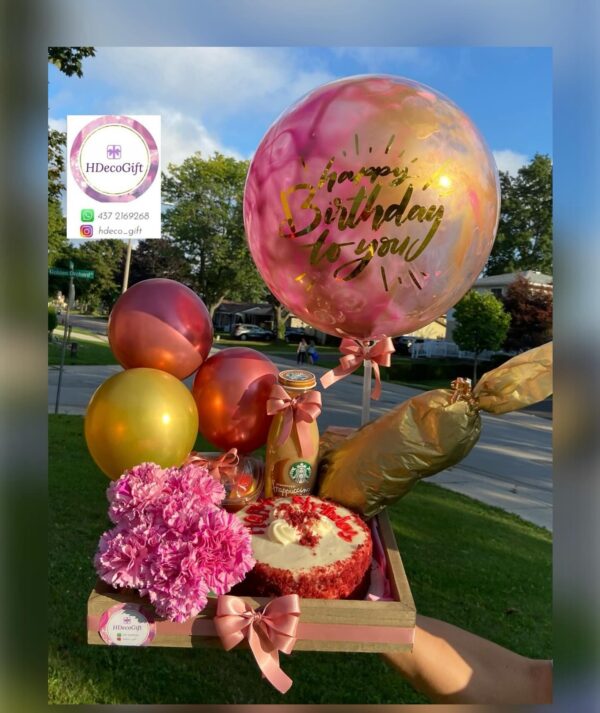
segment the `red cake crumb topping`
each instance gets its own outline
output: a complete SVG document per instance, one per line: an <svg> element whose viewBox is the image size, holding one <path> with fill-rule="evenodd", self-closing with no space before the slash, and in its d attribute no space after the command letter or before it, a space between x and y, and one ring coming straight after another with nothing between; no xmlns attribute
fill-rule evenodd
<svg viewBox="0 0 600 713"><path fill-rule="evenodd" d="M298 544L305 546L315 548L321 538L316 534L309 531L305 531L298 542Z"/></svg>
<svg viewBox="0 0 600 713"><path fill-rule="evenodd" d="M276 516L280 517L297 529L301 535L299 544L309 547L316 547L321 537L311 532L311 525L316 522L323 516L328 517L337 527L337 535L346 542L352 542L357 532L350 523L351 516L340 516L333 505L324 501L319 503L309 497L297 496L292 497L291 503L282 503L277 507ZM263 534L265 530L270 511L274 503L273 498L265 498L247 507L243 520L249 527L252 534Z"/></svg>
<svg viewBox="0 0 600 713"><path fill-rule="evenodd" d="M283 519L299 531L301 536L297 544L309 547L315 547L321 538L320 536L312 532L312 525L318 521L321 516L311 502L309 498L303 498L299 496L294 496L291 503L283 503L278 506L276 512L276 516Z"/></svg>

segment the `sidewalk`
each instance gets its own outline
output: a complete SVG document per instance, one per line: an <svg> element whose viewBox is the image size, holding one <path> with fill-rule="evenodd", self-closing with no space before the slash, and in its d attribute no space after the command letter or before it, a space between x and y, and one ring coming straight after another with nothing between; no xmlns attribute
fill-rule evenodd
<svg viewBox="0 0 600 713"><path fill-rule="evenodd" d="M435 484L514 514L527 521L552 531L553 527L553 503L552 488L533 487L526 484L506 480L465 467L462 463L435 475L431 481Z"/></svg>

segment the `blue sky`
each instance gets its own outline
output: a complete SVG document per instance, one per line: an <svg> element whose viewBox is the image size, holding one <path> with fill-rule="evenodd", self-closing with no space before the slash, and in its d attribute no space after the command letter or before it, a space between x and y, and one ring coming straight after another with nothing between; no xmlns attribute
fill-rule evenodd
<svg viewBox="0 0 600 713"><path fill-rule="evenodd" d="M473 119L493 151L499 168L513 173L537 152L552 154L552 56L549 48L354 48L221 48L131 48L97 48L96 57L84 61L84 78L68 78L49 66L49 124L64 131L67 114L162 114L163 167L170 161L178 163L198 149L205 155L216 150L239 157L250 158L268 127L282 111L312 88L339 77L369 73L396 74L420 81L447 95Z"/></svg>

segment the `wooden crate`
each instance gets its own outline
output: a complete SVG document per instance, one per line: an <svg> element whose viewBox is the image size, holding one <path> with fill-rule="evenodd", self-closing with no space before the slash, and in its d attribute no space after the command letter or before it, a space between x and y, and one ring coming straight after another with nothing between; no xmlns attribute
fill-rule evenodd
<svg viewBox="0 0 600 713"><path fill-rule="evenodd" d="M385 511L376 517L380 537L385 551L388 576L391 584L393 601L301 599L297 641L293 651L317 651L391 652L412 650L416 613L414 602L390 521ZM193 620L181 624L155 619L155 636L147 645L171 647L221 646L212 622L216 609L217 598L213 596L203 611ZM101 616L108 610L122 603L144 605L152 613L152 607L133 592L113 589L100 581L91 593L88 602L88 643L94 645L106 645L99 633ZM243 597L255 609L265 605L270 599L259 597Z"/></svg>

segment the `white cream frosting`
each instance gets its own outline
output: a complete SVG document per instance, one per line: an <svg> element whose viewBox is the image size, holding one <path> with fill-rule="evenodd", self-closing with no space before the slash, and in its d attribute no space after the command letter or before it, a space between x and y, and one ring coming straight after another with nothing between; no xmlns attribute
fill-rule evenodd
<svg viewBox="0 0 600 713"><path fill-rule="evenodd" d="M320 537L318 544L315 548L298 544L301 534L296 528L278 516L277 505L291 502L291 498L278 498L275 502L275 507L269 510L269 516L265 522L265 533L252 535L252 548L256 560L274 567L296 571L309 569L316 566L326 566L350 557L356 548L364 543L369 534L361 527L351 523L355 535L350 543L339 537L336 524L323 513L311 527L311 532ZM336 516L343 517L350 515L349 511L341 506L331 503L327 503L334 506ZM237 513L243 522L246 507ZM321 499L313 498L316 502L321 503Z"/></svg>
<svg viewBox="0 0 600 713"><path fill-rule="evenodd" d="M334 530L334 524L329 518L325 517L321 517L318 521L314 523L310 529L312 533L320 537L326 535Z"/></svg>
<svg viewBox="0 0 600 713"><path fill-rule="evenodd" d="M301 537L299 530L282 519L273 519L270 523L266 533L268 538L273 542L285 545L295 542L298 542Z"/></svg>

